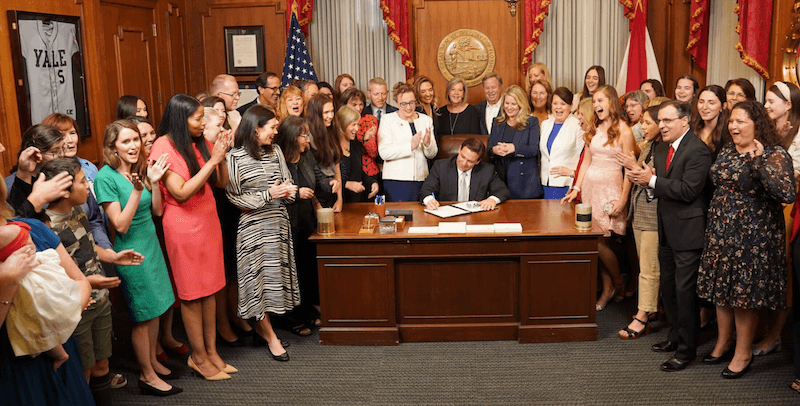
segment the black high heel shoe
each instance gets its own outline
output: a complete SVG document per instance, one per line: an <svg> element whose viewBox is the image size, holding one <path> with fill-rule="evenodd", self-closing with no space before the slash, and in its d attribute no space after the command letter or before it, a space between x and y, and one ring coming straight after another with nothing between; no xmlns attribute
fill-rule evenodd
<svg viewBox="0 0 800 406"><path fill-rule="evenodd" d="M156 373L160 379L165 380L163 381L171 380L175 380L180 378L180 373L179 373L175 370L170 370L172 371L168 374L164 375L165 374Z"/></svg>
<svg viewBox="0 0 800 406"><path fill-rule="evenodd" d="M711 365L718 364L725 361L730 361L733 357L735 350L735 343L733 343L723 354L718 357L714 357L710 353L703 358L702 362L705 364L709 364Z"/></svg>
<svg viewBox="0 0 800 406"><path fill-rule="evenodd" d="M243 336L238 336L237 340L233 341L229 341L227 340L218 333L217 332L217 337L218 337L217 341L222 343L224 346L229 347L242 347L246 346L246 343Z"/></svg>
<svg viewBox="0 0 800 406"><path fill-rule="evenodd" d="M163 397L174 395L183 392L183 389L173 385L171 389L166 391L161 390L154 387L139 379L138 382L139 389L141 394L145 395L149 395Z"/></svg>
<svg viewBox="0 0 800 406"><path fill-rule="evenodd" d="M735 372L731 371L727 366L721 373L722 378L729 379L737 379L743 376L747 372L748 372L753 362L755 357L751 355L751 358L747 365L739 372Z"/></svg>

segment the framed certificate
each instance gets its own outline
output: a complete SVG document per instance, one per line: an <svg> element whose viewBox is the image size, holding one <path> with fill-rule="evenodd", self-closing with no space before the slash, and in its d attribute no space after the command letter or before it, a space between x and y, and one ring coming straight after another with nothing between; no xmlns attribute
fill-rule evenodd
<svg viewBox="0 0 800 406"><path fill-rule="evenodd" d="M264 30L263 26L237 26L233 27L224 27L225 49L227 73L233 75L256 75L264 72L266 63L265 59L264 42Z"/></svg>

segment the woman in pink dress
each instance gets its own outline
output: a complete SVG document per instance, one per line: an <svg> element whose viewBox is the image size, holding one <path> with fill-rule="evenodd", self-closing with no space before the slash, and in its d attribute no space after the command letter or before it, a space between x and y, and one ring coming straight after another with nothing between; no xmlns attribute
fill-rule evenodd
<svg viewBox="0 0 800 406"><path fill-rule="evenodd" d="M596 303L596 310L602 310L612 298L619 302L624 292L624 280L621 275L616 257L609 245L612 234L625 235L628 200L631 184L623 178L622 168L615 157L615 153L634 154L635 142L631 129L621 120L622 113L617 94L613 87L603 85L593 94L592 101L594 116L589 122L591 128L584 135L585 146L583 162L574 186L562 200L562 204L573 201L580 191L583 202L591 204L593 217L604 232L604 237L600 239L598 250L601 263L601 275L603 283L603 292Z"/></svg>
<svg viewBox="0 0 800 406"><path fill-rule="evenodd" d="M169 99L158 132L159 137L151 148L150 157L159 157L165 153L169 155L168 168L160 184L164 201L163 224L166 247L179 297L182 301L182 317L193 354L188 359L188 365L207 380L230 379L229 373L237 372L235 368L225 363L216 351L215 301L214 294L225 286L224 266L221 231L210 181L224 188L229 180L224 157L230 144L228 138L220 137L213 145L205 140L203 132L205 126L203 106L194 98L185 94L178 94Z"/></svg>

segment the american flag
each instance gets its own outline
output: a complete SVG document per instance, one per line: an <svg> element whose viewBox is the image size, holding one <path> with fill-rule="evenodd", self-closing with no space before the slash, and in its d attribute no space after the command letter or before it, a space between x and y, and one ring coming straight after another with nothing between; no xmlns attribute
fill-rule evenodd
<svg viewBox="0 0 800 406"><path fill-rule="evenodd" d="M281 86L285 88L294 79L310 79L317 83L318 80L308 50L305 44L304 38L298 22L297 16L293 13L291 23L288 39Z"/></svg>

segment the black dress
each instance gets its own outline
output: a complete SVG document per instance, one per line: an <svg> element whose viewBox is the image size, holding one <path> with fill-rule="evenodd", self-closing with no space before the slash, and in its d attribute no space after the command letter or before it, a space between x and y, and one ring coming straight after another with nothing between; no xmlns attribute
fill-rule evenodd
<svg viewBox="0 0 800 406"><path fill-rule="evenodd" d="M434 118L438 123L436 135L437 143L442 135L459 134L474 134L478 135L482 134L480 124L480 118L477 110L473 105L468 105L461 113L452 113L448 111L447 106L442 107L437 110L439 116Z"/></svg>
<svg viewBox="0 0 800 406"><path fill-rule="evenodd" d="M795 201L796 189L793 175L792 160L781 147L765 148L762 156L756 157L738 153L733 143L728 143L722 149L716 161L710 169L710 177L716 188L708 212L708 221L705 233L705 245L698 274L697 289L698 295L718 306L748 309L764 308L781 309L786 306L786 277L785 228L782 204Z"/></svg>
<svg viewBox="0 0 800 406"><path fill-rule="evenodd" d="M364 202L368 200L368 196L371 191L372 184L376 182L375 180L364 173L362 163L362 152L363 146L358 140L350 140L350 157L343 155L340 161L340 165L342 180L343 200L345 203L356 202ZM356 193L344 187L347 181L360 181L366 190L360 193Z"/></svg>

